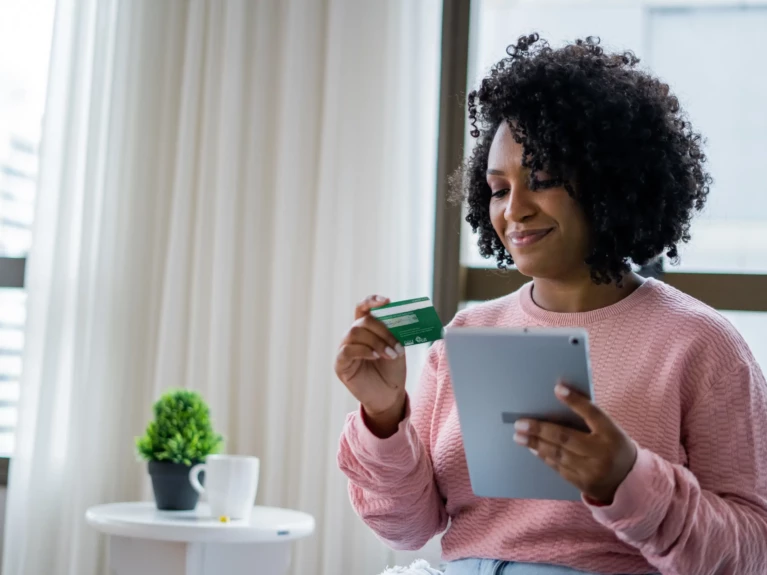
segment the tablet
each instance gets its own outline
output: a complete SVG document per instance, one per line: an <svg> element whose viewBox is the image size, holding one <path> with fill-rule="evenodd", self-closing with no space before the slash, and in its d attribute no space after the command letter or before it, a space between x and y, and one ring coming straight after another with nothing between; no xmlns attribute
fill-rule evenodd
<svg viewBox="0 0 767 575"><path fill-rule="evenodd" d="M581 329L561 328L448 328L445 333L446 351L472 488L477 497L566 500L580 500L580 491L527 449L513 442L514 423L517 419L528 418L551 421L586 430L585 422L557 399L554 394L554 385L561 379L591 398L593 394L589 360L587 331Z"/></svg>

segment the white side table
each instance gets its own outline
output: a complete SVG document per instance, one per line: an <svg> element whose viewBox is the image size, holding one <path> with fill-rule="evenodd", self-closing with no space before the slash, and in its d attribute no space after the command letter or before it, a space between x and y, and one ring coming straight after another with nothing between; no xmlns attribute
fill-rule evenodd
<svg viewBox="0 0 767 575"><path fill-rule="evenodd" d="M290 541L309 536L313 532L315 524L313 516L298 511L267 507L254 507L250 521L243 520L224 523L211 517L207 504L200 503L195 511L183 512L158 511L153 502L107 504L89 508L86 514L86 521L97 530L110 535L110 567L112 575L246 575L284 575L290 566Z"/></svg>

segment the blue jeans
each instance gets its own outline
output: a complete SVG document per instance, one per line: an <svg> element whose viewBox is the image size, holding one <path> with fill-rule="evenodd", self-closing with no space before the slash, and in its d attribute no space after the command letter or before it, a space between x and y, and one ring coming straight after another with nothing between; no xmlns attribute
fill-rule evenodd
<svg viewBox="0 0 767 575"><path fill-rule="evenodd" d="M486 559L465 559L448 563L447 568L444 575L595 575L567 567L544 564L508 562Z"/></svg>

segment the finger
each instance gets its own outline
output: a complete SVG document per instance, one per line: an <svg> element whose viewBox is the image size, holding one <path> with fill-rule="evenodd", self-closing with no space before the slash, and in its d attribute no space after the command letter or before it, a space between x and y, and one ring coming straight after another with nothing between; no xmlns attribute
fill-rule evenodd
<svg viewBox="0 0 767 575"><path fill-rule="evenodd" d="M571 388L562 382L555 385L555 393L556 397L570 408L574 412L583 418L587 425L593 432L602 431L611 431L615 429L615 426L610 418L587 397L576 390Z"/></svg>
<svg viewBox="0 0 767 575"><path fill-rule="evenodd" d="M373 309L387 304L390 302L389 298L378 295L371 295L366 298L355 307L355 320L359 319L368 314Z"/></svg>
<svg viewBox="0 0 767 575"><path fill-rule="evenodd" d="M373 349L366 345L360 344L346 344L341 347L339 351L338 358L343 361L349 362L361 360L376 360L381 358L380 354Z"/></svg>
<svg viewBox="0 0 767 575"><path fill-rule="evenodd" d="M556 471L560 476L580 490L582 492L584 492L584 488L582 484L583 483L579 473L577 471L564 466L557 460L547 457L541 457L539 453L533 450L532 450L534 454L546 463L550 467Z"/></svg>
<svg viewBox="0 0 767 575"><path fill-rule="evenodd" d="M514 439L518 444L528 447L535 455L544 460L550 460L557 463L560 466L571 470L575 472L582 468L586 463L587 459L582 456L566 450L561 445L553 444L536 437L531 437L515 434Z"/></svg>
<svg viewBox="0 0 767 575"><path fill-rule="evenodd" d="M358 320L349 331L343 342L345 344L359 344L364 345L377 352L383 358L395 359L404 353L404 347L401 354L396 347L396 344L392 344L389 338L384 339L379 333L370 329L368 325L361 323L364 320Z"/></svg>
<svg viewBox="0 0 767 575"><path fill-rule="evenodd" d="M369 315L367 315L357 320L353 325L363 328L373 333L381 339L385 341L387 345L396 351L398 355L404 355L405 351L404 348L397 339L381 321Z"/></svg>
<svg viewBox="0 0 767 575"><path fill-rule="evenodd" d="M564 449L579 455L589 455L594 451L593 446L593 439L589 434L564 426L552 423L533 420L522 419L515 422L515 431L520 434L530 437L536 437L549 443L561 446Z"/></svg>

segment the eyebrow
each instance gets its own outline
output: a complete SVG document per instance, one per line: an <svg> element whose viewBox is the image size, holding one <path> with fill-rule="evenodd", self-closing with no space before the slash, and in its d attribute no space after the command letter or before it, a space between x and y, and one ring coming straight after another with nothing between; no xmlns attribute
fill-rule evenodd
<svg viewBox="0 0 767 575"><path fill-rule="evenodd" d="M493 169L488 169L486 172L487 175L494 175L499 176L503 176L506 174L502 171Z"/></svg>

